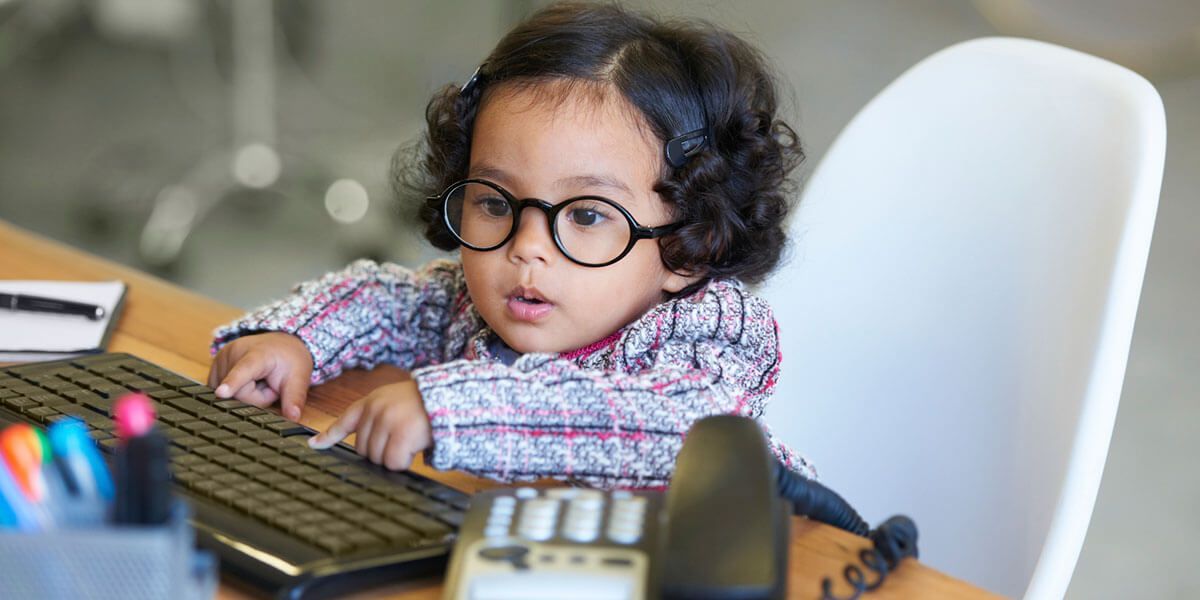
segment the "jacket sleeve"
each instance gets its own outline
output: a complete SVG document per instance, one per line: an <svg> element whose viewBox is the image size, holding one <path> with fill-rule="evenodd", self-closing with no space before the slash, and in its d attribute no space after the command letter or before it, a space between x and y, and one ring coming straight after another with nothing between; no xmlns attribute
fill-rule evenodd
<svg viewBox="0 0 1200 600"><path fill-rule="evenodd" d="M413 371L431 421L434 443L426 458L435 469L458 469L506 481L553 477L576 480L600 487L661 487L668 483L686 432L694 421L713 414L737 414L760 420L779 371L779 354L776 324L766 303L733 285L709 289L700 297L668 302L654 309L625 330L605 363L616 368L603 369L547 354L526 354L510 365L492 361L458 360ZM767 436L771 450L789 467L811 478L816 475L805 459Z"/></svg>
<svg viewBox="0 0 1200 600"><path fill-rule="evenodd" d="M446 333L457 310L464 305L465 285L460 264L449 261L435 261L415 272L397 264L360 260L341 270L295 286L292 296L256 309L238 320L216 329L211 347L213 355L234 339L248 334L275 331L293 334L302 340L312 355L314 366L312 383L317 384L335 377L345 369L357 367L371 368L384 362L410 369L446 360Z"/></svg>

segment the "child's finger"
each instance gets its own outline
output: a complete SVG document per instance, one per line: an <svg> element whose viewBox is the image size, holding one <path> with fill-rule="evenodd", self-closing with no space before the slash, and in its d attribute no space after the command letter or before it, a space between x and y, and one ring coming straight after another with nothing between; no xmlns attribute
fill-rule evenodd
<svg viewBox="0 0 1200 600"><path fill-rule="evenodd" d="M385 450L383 464L387 469L397 471L408 469L411 465L413 456L415 452L403 437L397 435L391 437Z"/></svg>
<svg viewBox="0 0 1200 600"><path fill-rule="evenodd" d="M219 385L222 374L226 368L228 352L219 352L214 358L209 371L207 382L207 386L214 389Z"/></svg>
<svg viewBox="0 0 1200 600"><path fill-rule="evenodd" d="M265 378L269 371L268 362L253 355L247 355L237 362L215 390L215 395L220 398L229 398L233 396L248 384L252 384L257 380Z"/></svg>
<svg viewBox="0 0 1200 600"><path fill-rule="evenodd" d="M308 443L310 447L321 450L329 448L341 441L356 429L363 411L362 402L356 402L325 431L308 439Z"/></svg>
<svg viewBox="0 0 1200 600"><path fill-rule="evenodd" d="M262 408L267 407L274 403L279 397L277 393L269 385L264 382L252 382L243 387L234 397L239 400L248 404Z"/></svg>
<svg viewBox="0 0 1200 600"><path fill-rule="evenodd" d="M368 459L373 463L378 464L382 464L385 457L385 451L388 445L390 439L394 437L389 427L385 426L384 419L375 419L372 424L372 427L366 440L356 440L356 445L362 445L366 446Z"/></svg>
<svg viewBox="0 0 1200 600"><path fill-rule="evenodd" d="M279 394L282 412L285 417L293 421L298 421L301 415L301 410L305 403L308 382L301 374L291 374L280 383L280 390Z"/></svg>

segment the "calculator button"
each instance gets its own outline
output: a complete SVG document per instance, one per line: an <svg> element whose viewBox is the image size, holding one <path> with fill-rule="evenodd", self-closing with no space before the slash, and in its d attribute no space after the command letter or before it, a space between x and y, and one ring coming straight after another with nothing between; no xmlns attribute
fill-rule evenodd
<svg viewBox="0 0 1200 600"><path fill-rule="evenodd" d="M561 500L568 500L574 498L579 494L580 490L573 488L555 488L546 491L546 497Z"/></svg>
<svg viewBox="0 0 1200 600"><path fill-rule="evenodd" d="M564 537L572 541L584 543L588 543L597 539L599 531L598 527L568 525L563 532Z"/></svg>
<svg viewBox="0 0 1200 600"><path fill-rule="evenodd" d="M515 510L515 506L511 504L493 504L490 513L492 515L510 516L514 514Z"/></svg>
<svg viewBox="0 0 1200 600"><path fill-rule="evenodd" d="M631 544L637 541L640 537L640 529L625 527L616 527L610 526L607 532L607 537L612 541L623 544Z"/></svg>

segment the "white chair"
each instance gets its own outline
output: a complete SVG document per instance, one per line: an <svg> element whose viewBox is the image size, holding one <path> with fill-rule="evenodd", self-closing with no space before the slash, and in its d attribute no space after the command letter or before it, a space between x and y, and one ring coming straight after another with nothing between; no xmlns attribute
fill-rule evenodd
<svg viewBox="0 0 1200 600"><path fill-rule="evenodd" d="M761 290L776 309L784 347L780 386L766 419L778 436L813 459L824 482L844 495L874 525L893 513L909 514L919 526L922 561L995 592L1029 598L1060 598L1066 591L1090 519L1116 414L1157 206L1165 153L1165 120L1161 100L1148 81L1126 69L1085 54L1040 42L1009 38L986 38L954 45L920 62L880 93L848 124L812 175L791 225L793 252L789 262Z"/></svg>

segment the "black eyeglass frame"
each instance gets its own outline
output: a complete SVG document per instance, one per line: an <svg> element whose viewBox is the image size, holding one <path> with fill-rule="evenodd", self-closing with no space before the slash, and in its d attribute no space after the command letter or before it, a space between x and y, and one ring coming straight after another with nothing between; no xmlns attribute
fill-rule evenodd
<svg viewBox="0 0 1200 600"><path fill-rule="evenodd" d="M519 227L522 211L528 207L534 207L542 211L546 216L552 239L560 252L569 260L582 266L597 268L612 265L624 258L633 248L638 241L644 239L655 239L679 230L685 223L677 222L657 227L645 227L639 224L629 211L616 201L601 196L584 195L567 198L555 205L537 198L519 199L498 184L484 179L468 178L449 185L440 195L427 198L441 203L442 222L454 238L462 245L472 250L484 252L495 250L502 247L512 239ZM574 257L566 250L557 230L557 216L567 205L580 200L598 201L613 207L625 217L631 234L625 248L614 258L604 263L593 263L585 262ZM451 194L457 189L473 183L483 185L499 193L507 202L513 213L512 227L503 240L491 246L483 247L472 245L461 237L450 222L448 206Z"/></svg>

